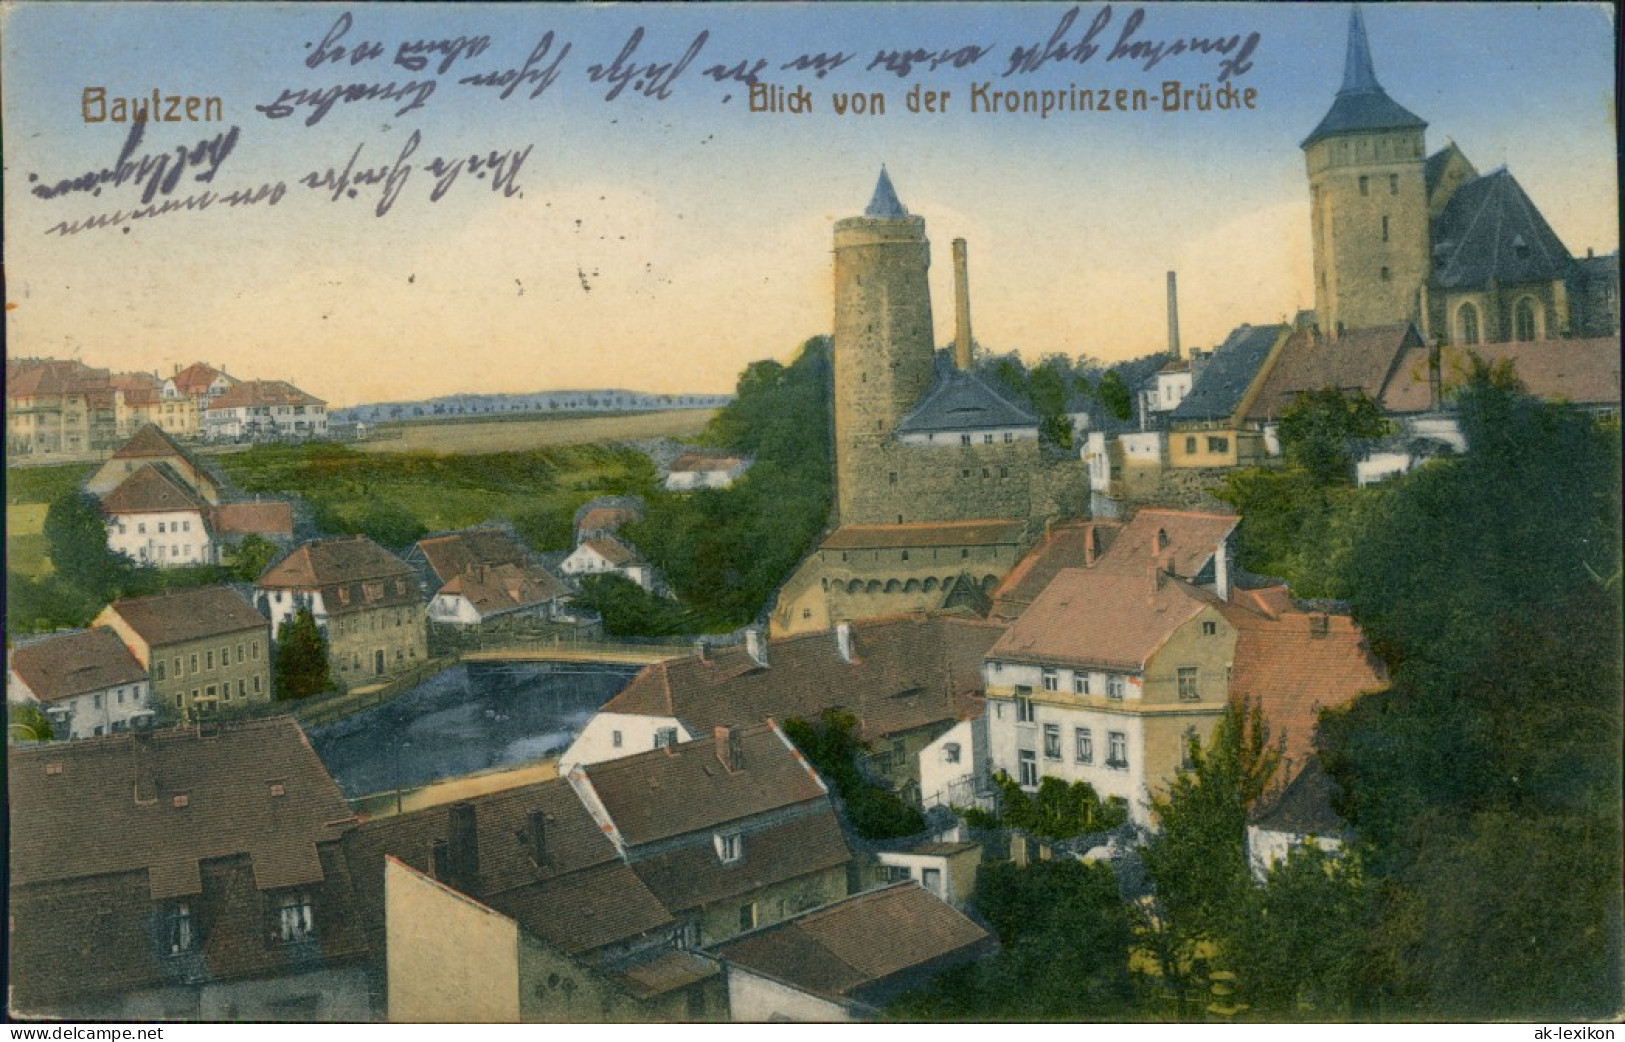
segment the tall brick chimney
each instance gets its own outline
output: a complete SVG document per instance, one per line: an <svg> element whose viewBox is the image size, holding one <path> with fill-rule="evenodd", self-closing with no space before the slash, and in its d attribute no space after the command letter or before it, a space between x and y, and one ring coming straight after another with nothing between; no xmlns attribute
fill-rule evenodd
<svg viewBox="0 0 1625 1042"><path fill-rule="evenodd" d="M714 737L716 754L719 760L730 773L744 769L744 759L742 737L736 727L718 726L714 730Z"/></svg>
<svg viewBox="0 0 1625 1042"><path fill-rule="evenodd" d="M1167 313L1168 335L1168 352L1176 359L1181 358L1181 349L1179 332L1176 275L1175 271L1168 271L1167 276Z"/></svg>
<svg viewBox="0 0 1625 1042"><path fill-rule="evenodd" d="M972 339L969 301L968 296L968 276L967 241L961 237L952 241L952 258L954 275L956 328L955 351L955 365L962 370L970 370L972 362L971 351Z"/></svg>
<svg viewBox="0 0 1625 1042"><path fill-rule="evenodd" d="M454 888L469 894L478 887L479 869L479 859L475 805L465 801L451 805L449 815L446 883Z"/></svg>

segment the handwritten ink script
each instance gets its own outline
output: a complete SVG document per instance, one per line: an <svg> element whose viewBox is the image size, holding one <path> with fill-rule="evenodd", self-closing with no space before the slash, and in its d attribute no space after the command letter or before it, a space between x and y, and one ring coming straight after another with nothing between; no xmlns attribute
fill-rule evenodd
<svg viewBox="0 0 1625 1042"><path fill-rule="evenodd" d="M133 223L179 213L262 205L277 206L291 191L285 180L265 181L253 187L176 192L183 183L212 185L241 137L239 126L175 151L137 155L146 124L135 123L113 165L53 182L42 182L31 174L32 194L45 200L83 192L98 198L104 190L128 186L140 189L139 204L55 223L45 233L64 237L99 229L121 227L127 232ZM439 202L465 175L486 182L489 190L506 199L522 194L519 175L534 146L464 155L417 156L424 140L420 131L413 130L402 147L385 162L362 161L368 145L355 145L345 164L309 171L293 183L334 203L375 196L374 215L387 216L419 170L429 179L428 202Z"/></svg>
<svg viewBox="0 0 1625 1042"><path fill-rule="evenodd" d="M1011 39L959 39L924 48L893 40L869 50L796 50L780 55L723 53L709 28L663 35L642 25L630 26L620 43L593 53L544 23L526 40L508 40L483 30L442 37L389 38L373 31L348 10L319 16L286 82L249 106L253 116L317 129L337 111L380 109L394 119L416 121L445 103L461 106L540 101L566 76L593 88L604 103L661 102L708 85L722 105L737 102L752 112L818 112L798 78L844 78L846 88L908 80L918 89L928 77L968 72L978 80L960 84L970 104L948 104L949 92L910 100L909 111L943 118L987 112L1138 111L1197 111L1256 108L1256 89L1233 84L1253 69L1262 35L1245 29L1201 36L1162 29L1182 16L1178 9L1147 14L1147 9L1073 6L1059 14L1017 7L1004 17ZM50 201L135 192L127 207L55 222L46 233L66 235L182 212L280 204L291 192L336 203L367 199L378 219L393 213L408 184L428 180L427 203L439 202L458 184L478 180L502 199L523 195L519 177L535 143L473 149L466 155L427 155L426 126L402 125L395 143L352 142L333 149L334 162L290 175L284 171L247 188L217 185L217 178L249 130L240 125L195 142L142 151L146 121L132 117L131 130L112 166L52 180L29 174L32 196ZM1142 89L1071 84L1064 89L994 89L1039 74L1092 63L1163 76L1179 60L1219 86L1169 79ZM884 95L855 89L829 95L834 114L885 114ZM768 81L789 78L789 89Z"/></svg>

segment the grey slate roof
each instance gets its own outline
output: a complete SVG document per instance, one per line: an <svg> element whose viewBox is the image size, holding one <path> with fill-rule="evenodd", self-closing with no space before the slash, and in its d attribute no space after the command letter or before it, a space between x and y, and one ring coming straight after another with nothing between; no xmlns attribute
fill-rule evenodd
<svg viewBox="0 0 1625 1042"><path fill-rule="evenodd" d="M1170 416L1172 423L1226 419L1233 414L1269 355L1271 349L1288 327L1277 324L1253 327L1246 325L1239 327L1218 347L1194 380L1191 391Z"/></svg>
<svg viewBox="0 0 1625 1042"><path fill-rule="evenodd" d="M1359 9L1355 8L1351 15L1343 83L1330 110L1302 144L1304 148L1323 138L1343 133L1425 127L1427 123L1390 98L1377 81L1372 64L1363 21Z"/></svg>
<svg viewBox="0 0 1625 1042"><path fill-rule="evenodd" d="M1273 800L1257 809L1252 816L1250 823L1266 831L1322 837L1338 836L1348 825L1333 809L1332 803L1340 789L1321 766L1318 757L1311 757L1290 784Z"/></svg>
<svg viewBox="0 0 1625 1042"><path fill-rule="evenodd" d="M908 212L897 197L884 165L881 171L871 200L865 210L865 216L890 218L907 216Z"/></svg>
<svg viewBox="0 0 1625 1042"><path fill-rule="evenodd" d="M1512 175L1503 168L1461 185L1433 224L1435 282L1445 288L1468 288L1486 285L1492 278L1505 285L1567 277L1574 260Z"/></svg>
<svg viewBox="0 0 1625 1042"><path fill-rule="evenodd" d="M935 382L910 413L898 423L898 433L920 433L1001 428L1036 427L1038 419L1027 407L1010 399L990 381L976 372L939 365Z"/></svg>

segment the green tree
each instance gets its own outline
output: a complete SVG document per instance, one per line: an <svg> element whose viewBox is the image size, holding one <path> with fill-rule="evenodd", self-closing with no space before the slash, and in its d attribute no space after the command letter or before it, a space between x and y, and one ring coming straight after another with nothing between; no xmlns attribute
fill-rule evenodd
<svg viewBox="0 0 1625 1042"><path fill-rule="evenodd" d="M276 698L283 700L297 700L324 692L331 687L326 641L309 610L302 607L293 617L283 622L278 631L273 663Z"/></svg>
<svg viewBox="0 0 1625 1042"><path fill-rule="evenodd" d="M811 762L821 775L832 783L854 830L865 839L883 839L914 835L925 829L925 821L919 810L865 776L858 762L868 749L856 736L857 719L853 714L827 709L815 723L793 718L785 722L784 732Z"/></svg>
<svg viewBox="0 0 1625 1042"><path fill-rule="evenodd" d="M54 736L53 728L48 718L38 705L31 703L8 703L9 735L13 740L31 742L47 742L53 740Z"/></svg>
<svg viewBox="0 0 1625 1042"><path fill-rule="evenodd" d="M1133 415L1133 393L1117 370L1109 370L1101 378L1096 388L1096 397L1113 417L1121 421L1129 421Z"/></svg>
<svg viewBox="0 0 1625 1042"><path fill-rule="evenodd" d="M1152 808L1160 829L1142 849L1144 865L1156 892L1147 926L1165 980L1179 993L1188 988L1196 954L1205 945L1215 945L1223 952L1235 940L1250 909L1252 880L1246 848L1246 815L1270 784L1280 760L1258 706L1234 701L1227 706L1206 751L1193 736L1186 747L1189 766L1178 771L1167 796L1155 799Z"/></svg>
<svg viewBox="0 0 1625 1042"><path fill-rule="evenodd" d="M1002 948L996 957L944 974L925 987L901 997L886 1010L891 1019L914 1020L1102 1021L1124 1019L1133 1008L1134 989L1127 964L1134 934L1112 870L1105 865L1058 858L1019 867L1008 861L986 862L979 871L973 904L995 930Z"/></svg>
<svg viewBox="0 0 1625 1042"><path fill-rule="evenodd" d="M1103 802L1088 782L1079 781L1069 784L1055 777L1043 777L1036 793L1029 796L1009 775L999 772L994 779L999 788L999 813L995 816L974 809L966 813L966 821L974 827L1018 829L1048 839L1066 839L1115 829L1127 821L1126 802L1116 797Z"/></svg>
<svg viewBox="0 0 1625 1042"><path fill-rule="evenodd" d="M692 632L697 624L693 613L676 602L649 592L635 582L620 574L608 573L583 577L576 602L599 615L603 622L605 632L612 635L665 636Z"/></svg>
<svg viewBox="0 0 1625 1042"><path fill-rule="evenodd" d="M1371 900L1357 857L1332 855L1315 846L1295 847L1269 871L1263 885L1252 892L1248 913L1241 918L1229 955L1235 968L1240 998L1256 1013L1274 1019L1346 1020L1354 1016L1367 975L1365 962Z"/></svg>
<svg viewBox="0 0 1625 1042"><path fill-rule="evenodd" d="M1325 716L1320 731L1321 759L1344 793L1339 808L1365 841L1363 861L1379 896L1368 961L1380 974L1369 990L1380 1016L1567 1019L1613 1015L1621 1004L1619 753L1621 745L1619 427L1522 394L1510 373L1477 366L1455 401L1469 453L1425 466L1395 482L1352 549L1347 584L1356 618L1391 671L1391 687Z"/></svg>
<svg viewBox="0 0 1625 1042"><path fill-rule="evenodd" d="M233 578L239 581L252 583L257 580L280 552L278 547L269 540L256 534L251 534L244 537L237 545L232 555L230 570Z"/></svg>
<svg viewBox="0 0 1625 1042"><path fill-rule="evenodd" d="M76 490L61 495L49 505L43 529L52 566L63 580L99 595L110 593L126 578L132 565L127 558L108 549L107 523L95 498Z"/></svg>
<svg viewBox="0 0 1625 1042"><path fill-rule="evenodd" d="M1353 484L1354 454L1362 443L1388 434L1389 425L1374 402L1360 390L1350 397L1337 387L1329 386L1315 391L1301 392L1291 406L1282 412L1278 428L1283 454L1289 462L1302 468L1317 487Z"/></svg>

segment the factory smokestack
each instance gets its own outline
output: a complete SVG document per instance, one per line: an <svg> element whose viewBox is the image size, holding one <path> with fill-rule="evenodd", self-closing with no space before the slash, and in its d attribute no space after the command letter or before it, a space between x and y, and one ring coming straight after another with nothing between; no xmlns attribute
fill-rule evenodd
<svg viewBox="0 0 1625 1042"><path fill-rule="evenodd" d="M961 237L952 241L952 253L955 287L956 323L955 362L958 368L968 371L971 367L971 346L972 342L968 282L967 241Z"/></svg>
<svg viewBox="0 0 1625 1042"><path fill-rule="evenodd" d="M1167 276L1167 312L1168 334L1168 352L1176 359L1181 358L1181 352L1179 332L1176 275L1175 271L1168 271Z"/></svg>

